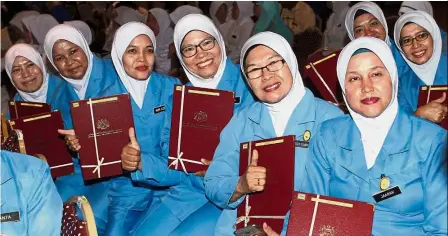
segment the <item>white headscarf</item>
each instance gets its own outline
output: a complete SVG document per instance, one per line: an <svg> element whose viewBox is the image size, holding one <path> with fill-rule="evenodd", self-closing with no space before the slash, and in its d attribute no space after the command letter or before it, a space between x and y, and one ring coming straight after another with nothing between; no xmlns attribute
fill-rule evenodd
<svg viewBox="0 0 448 236"><path fill-rule="evenodd" d="M18 13L17 13L9 23L14 26L18 28L21 31L23 31L22 24L22 20L26 18L27 17L32 16L36 16L40 15L40 13L36 11L22 11Z"/></svg>
<svg viewBox="0 0 448 236"><path fill-rule="evenodd" d="M254 4L250 1L238 1L235 3L237 3L239 11L239 15L237 20L236 21L240 24L244 21L249 18L249 20L254 13Z"/></svg>
<svg viewBox="0 0 448 236"><path fill-rule="evenodd" d="M71 21L67 21L63 23L66 24L67 24L72 26L82 33L88 44L89 46L92 42L92 32L89 25L83 21L79 20L75 20Z"/></svg>
<svg viewBox="0 0 448 236"><path fill-rule="evenodd" d="M400 16L407 12L417 10L423 11L427 13L433 17L433 8L430 2L422 1L403 1L399 10L399 16Z"/></svg>
<svg viewBox="0 0 448 236"><path fill-rule="evenodd" d="M222 4L225 4L225 1L212 1L210 6L209 13L212 20L215 25L215 26L219 27L221 24L216 16L216 14L219 8Z"/></svg>
<svg viewBox="0 0 448 236"><path fill-rule="evenodd" d="M27 44L20 43L14 45L9 49L5 55L5 68L8 75L12 83L15 87L20 96L26 101L31 102L35 102L46 103L47 94L48 88L48 80L49 74L47 74L46 69L41 56L32 46ZM28 93L20 90L15 85L11 75L13 64L17 56L21 56L26 58L32 62L40 68L42 72L43 82L40 88L36 91L32 93Z"/></svg>
<svg viewBox="0 0 448 236"><path fill-rule="evenodd" d="M176 53L183 68L190 82L196 87L216 89L219 83L224 72L227 58L224 40L223 40L222 36L219 31L213 23L207 16L199 14L191 14L186 16L179 20L175 27L174 32L174 42L176 50ZM220 47L221 51L221 62L216 73L213 78L209 79L205 79L191 72L185 64L181 52L181 48L182 42L184 38L189 32L194 30L202 31L209 34L214 37L218 45L214 45Z"/></svg>
<svg viewBox="0 0 448 236"><path fill-rule="evenodd" d="M347 13L350 8L349 6L349 2L345 1L332 1L333 8L333 12L329 18L327 22L327 27L325 33L327 47L338 49L343 47L345 38L347 33L345 29L343 24Z"/></svg>
<svg viewBox="0 0 448 236"><path fill-rule="evenodd" d="M373 166L378 155L382 147L388 133L394 121L398 111L398 102L397 98L398 88L398 77L396 64L389 46L383 41L379 39L370 37L362 37L351 41L342 51L339 56L337 64L337 74L340 86L344 92L344 99L351 116L359 130L361 135L367 167L369 169ZM346 100L345 91L345 77L349 62L354 53L360 49L367 49L375 53L382 62L389 73L392 84L392 97L390 102L386 109L377 117L373 118L367 118L353 111Z"/></svg>
<svg viewBox="0 0 448 236"><path fill-rule="evenodd" d="M380 7L374 3L372 2L359 2L351 7L347 13L345 20L345 24L347 32L351 40L355 40L354 31L354 24L355 16L358 10L363 10L373 15L382 24L384 28L386 33L386 37L385 42L390 45L390 41L389 36L387 36L388 29L387 22L383 13Z"/></svg>
<svg viewBox="0 0 448 236"><path fill-rule="evenodd" d="M433 85L434 81L441 55L442 49L442 41L440 29L435 21L432 16L425 12L421 11L410 11L401 16L397 21L395 25L394 32L394 38L396 46L400 49L400 52L407 63L420 79L425 82L426 85ZM412 62L407 58L402 49L400 43L400 37L401 31L406 23L412 22L417 24L426 29L430 33L433 40L433 54L431 58L425 63L421 65L416 64Z"/></svg>
<svg viewBox="0 0 448 236"><path fill-rule="evenodd" d="M148 11L156 18L159 28L159 32L156 37L157 43L159 41L155 60L156 65L155 71L162 73L168 73L171 69L171 59L168 58L169 50L169 46L173 41L173 37L174 31L171 25L171 20L168 13L164 9L158 8L154 8Z"/></svg>
<svg viewBox="0 0 448 236"><path fill-rule="evenodd" d="M89 46L82 33L72 26L65 24L60 24L49 31L45 38L44 49L48 59L49 59L53 66L57 69L53 61L52 52L54 44L59 40L66 40L78 46L83 50L87 57L88 61L88 67L85 74L81 80L78 80L65 77L61 75L67 82L71 84L80 99L84 99L90 77L91 72L93 68L93 55L89 48Z"/></svg>
<svg viewBox="0 0 448 236"><path fill-rule="evenodd" d="M240 65L243 72L245 71L244 64L244 59L249 49L255 45L263 45L269 47L280 55L288 65L291 72L293 81L292 86L285 98L275 104L263 103L268 109L277 136L282 136L283 134L289 119L297 105L301 100L305 94L305 88L300 74L298 68L298 63L295 55L290 45L286 39L275 33L266 31L257 34L248 39L248 41L243 46L240 57ZM246 79L247 80L246 73L243 73Z"/></svg>
<svg viewBox="0 0 448 236"><path fill-rule="evenodd" d="M48 14L42 14L37 16L34 19L30 18L23 19L28 22L28 24L28 25L25 24L33 34L39 45L43 45L47 33L54 27L59 24L57 20L52 16ZM30 19L33 19L29 21L29 23L28 20Z"/></svg>
<svg viewBox="0 0 448 236"><path fill-rule="evenodd" d="M129 22L122 26L116 31L112 47L111 56L116 70L122 82L140 109L142 108L147 87L151 76L145 80L138 80L131 77L127 74L124 68L122 60L124 52L134 38L140 35L147 35L151 40L153 44L154 49L156 49L156 38L154 34L150 28L143 23L135 22Z"/></svg>
<svg viewBox="0 0 448 236"><path fill-rule="evenodd" d="M117 15L115 18L115 22L119 24L120 26L130 22L144 22L145 18L145 16L144 16L135 10L131 8L125 6L121 6L117 8L116 9Z"/></svg>
<svg viewBox="0 0 448 236"><path fill-rule="evenodd" d="M177 24L180 19L187 15L192 14L203 14L202 10L199 9L199 8L188 5L183 5L177 8L169 15L174 24Z"/></svg>

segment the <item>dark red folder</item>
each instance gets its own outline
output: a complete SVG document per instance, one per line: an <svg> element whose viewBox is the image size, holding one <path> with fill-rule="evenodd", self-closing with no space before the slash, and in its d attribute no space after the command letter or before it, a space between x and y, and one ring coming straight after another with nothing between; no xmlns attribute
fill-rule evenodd
<svg viewBox="0 0 448 236"><path fill-rule="evenodd" d="M40 113L51 112L51 107L49 104L43 103L32 102L18 101L10 101L9 104L9 110L11 119L15 119L28 116L40 114Z"/></svg>
<svg viewBox="0 0 448 236"><path fill-rule="evenodd" d="M320 195L297 192L293 192L293 199L287 231L287 236L307 236L311 235L315 236L326 235L363 236L370 236L372 232L372 228L374 212L374 205L369 203L357 201L342 199Z"/></svg>
<svg viewBox="0 0 448 236"><path fill-rule="evenodd" d="M445 92L448 98L448 85L434 85L432 86L421 86L420 89L418 100L418 107L419 107L439 98L442 97L444 92ZM439 123L444 129L448 130L448 118L446 118L440 123ZM444 104L448 106L448 99L445 99Z"/></svg>
<svg viewBox="0 0 448 236"><path fill-rule="evenodd" d="M320 52L315 54L310 57L305 67L305 73L311 80L323 98L325 100L335 104L336 105L345 107L342 91L338 81L336 68L337 64L338 57L341 51L340 50L325 56Z"/></svg>
<svg viewBox="0 0 448 236"><path fill-rule="evenodd" d="M121 152L123 147L129 143L129 136L128 129L134 126L131 104L129 94L119 95L99 98L89 99L71 102L70 108L74 126L75 133L79 141L81 148L79 152L82 171L84 180L88 180L120 175L122 174L121 161Z"/></svg>
<svg viewBox="0 0 448 236"><path fill-rule="evenodd" d="M11 128L21 130L23 134L23 140L25 144L26 154L35 156L44 157L50 167L52 176L54 178L70 174L74 172L74 169L71 155L69 153L63 137L59 135L57 129L64 129L62 118L59 111L54 111L52 112L42 113L38 115L24 117L9 121Z"/></svg>
<svg viewBox="0 0 448 236"><path fill-rule="evenodd" d="M291 193L293 192L294 178L295 142L295 135L281 137L250 142L241 144L240 149L240 176L245 173L251 160L252 150L256 149L259 155L258 166L264 166L267 170L267 182L263 192L247 195L244 201L237 207L237 217L236 228L238 229L249 225L256 224L261 226L265 222L279 233L282 229L284 218L290 207L291 197Z"/></svg>
<svg viewBox="0 0 448 236"><path fill-rule="evenodd" d="M219 142L219 136L222 130L230 120L233 114L234 104L234 93L229 91L200 88L187 86L177 85L174 89L172 117L169 153L169 168L180 170L187 172L195 172L207 169L201 162L201 157L212 161L214 152Z"/></svg>

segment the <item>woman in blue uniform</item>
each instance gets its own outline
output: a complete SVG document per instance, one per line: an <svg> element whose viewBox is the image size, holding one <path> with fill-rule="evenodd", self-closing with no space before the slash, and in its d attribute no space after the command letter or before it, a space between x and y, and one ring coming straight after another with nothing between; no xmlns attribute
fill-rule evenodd
<svg viewBox="0 0 448 236"><path fill-rule="evenodd" d="M52 110L59 110L64 118L64 121L69 119L70 115L69 101L74 98L70 97L69 84L57 76L47 72L41 56L31 45L19 43L21 44L16 44L9 49L5 55L6 71L17 91L17 93L14 98L15 101L21 101L47 103L51 105ZM71 127L71 124L63 124L67 127Z"/></svg>
<svg viewBox="0 0 448 236"><path fill-rule="evenodd" d="M143 153L141 158L142 170L133 173L133 179L158 186L171 186L169 190L158 205L146 213L133 235L212 235L221 210L209 201L205 195L203 179L204 173L188 174L175 170L168 170L168 158L169 138L171 122L171 102L166 110L167 118L166 125L162 135L162 151L160 155L156 156ZM196 14L191 14L182 18L176 25L174 32L174 42L178 57L190 82L186 85L191 86L231 91L235 93L236 101L234 109L236 111L253 102L253 98L242 78L239 68L227 58L224 42L220 33L211 20L205 16ZM208 164L210 160L203 160L204 164ZM159 219L165 219L161 225Z"/></svg>
<svg viewBox="0 0 448 236"><path fill-rule="evenodd" d="M399 49L409 67L402 75L399 81L398 100L400 105L405 111L436 123L441 122L447 115L447 107L444 103L447 93L438 99L432 101L427 104L417 108L420 86L443 85L448 85L448 78L447 65L448 67L447 53L442 51L442 40L440 30L434 19L428 14L422 11L410 11L399 18L395 25L394 33L395 43Z"/></svg>
<svg viewBox="0 0 448 236"><path fill-rule="evenodd" d="M383 13L379 6L372 2L359 2L351 7L347 13L345 20L345 25L350 41L360 37L374 37L380 39L384 41L388 44L391 49L398 68L399 74L401 79L402 71L409 67L404 60L397 47L393 43L388 35L388 29L387 22Z"/></svg>
<svg viewBox="0 0 448 236"><path fill-rule="evenodd" d="M339 82L344 91L344 98L351 114L324 122L316 134L310 145L310 157L306 167L306 180L301 191L354 200L368 202L375 205L375 210L372 235L447 235L447 161L446 157L447 139L447 132L437 125L407 113L398 105L397 96L398 79L397 70L392 54L387 44L377 39L369 38L361 38L353 41L344 48L338 59L337 70ZM390 196L386 200L381 196Z"/></svg>
<svg viewBox="0 0 448 236"><path fill-rule="evenodd" d="M247 194L254 192L262 191L266 182L266 168L261 166L251 166L244 175L239 176L240 143L289 135L295 135L298 141L309 141L302 136L306 133L314 134L321 122L342 115L342 111L330 103L314 97L311 91L304 87L302 79L299 73L297 60L287 40L277 34L270 32L262 32L250 38L243 47L240 59L241 68L253 92L259 101L252 104L241 110L234 115L229 123L221 133L220 142L215 152L213 160L207 172L205 180L205 187L207 196L213 203L222 208L226 209L221 216L216 227L215 235L233 235L233 226L236 222L236 208L244 199ZM305 163L307 158L308 148L296 147L294 188L298 189L302 182Z"/></svg>
<svg viewBox="0 0 448 236"><path fill-rule="evenodd" d="M69 90L74 100L78 100L108 96L123 93L116 73L111 60L97 58L91 51L85 39L81 33L71 26L62 24L52 28L45 37L44 49L47 57L60 74L71 86ZM82 176L78 158L74 158L75 174L58 178L55 183L64 202L74 195L85 195L92 206L98 230L101 234L104 230L107 218L107 207L109 202L107 196L109 185L108 181L93 184L85 185ZM77 151L81 148L75 135L73 130L61 130L60 133L67 136L65 138L69 146L72 151ZM64 123L72 125L72 121L67 119Z"/></svg>
<svg viewBox="0 0 448 236"><path fill-rule="evenodd" d="M1 222L0 227L1 231L1 235L38 235L59 236L61 229L62 208L63 204L61 198L58 194L52 179L49 166L43 161L35 157L1 150L1 157Z"/></svg>
<svg viewBox="0 0 448 236"><path fill-rule="evenodd" d="M114 65L124 90L130 93L135 130L130 131L131 143L123 148L122 156L135 153L133 151L149 153L156 155L161 154L160 145L161 133L165 123L165 115L164 108L170 100L173 93L175 84L180 84L180 81L172 77L153 72L155 58L156 44L155 35L149 27L141 23L131 22L122 26L116 31L111 54ZM148 209L153 202L153 198L157 198L165 192L161 190L153 194L154 190L137 184L133 184L129 175L112 179L109 195L110 201L107 230L107 235L128 235L144 210ZM138 167L126 161L122 161L123 169L134 172Z"/></svg>

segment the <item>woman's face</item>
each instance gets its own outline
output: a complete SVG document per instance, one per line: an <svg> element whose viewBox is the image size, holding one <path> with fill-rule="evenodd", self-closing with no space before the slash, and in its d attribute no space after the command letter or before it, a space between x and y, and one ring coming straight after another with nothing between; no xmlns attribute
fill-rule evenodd
<svg viewBox="0 0 448 236"><path fill-rule="evenodd" d="M56 68L63 77L66 77L71 79L80 80L84 77L88 67L88 61L86 53L77 45L66 40L60 39L54 43L52 53L52 57Z"/></svg>
<svg viewBox="0 0 448 236"><path fill-rule="evenodd" d="M200 31L195 30L188 33L183 40L181 46L181 50L182 58L189 71L195 74L204 79L208 79L212 78L217 72L222 59L221 56L221 51L220 47L218 43L210 34ZM187 57L184 55L192 55L194 56Z"/></svg>
<svg viewBox="0 0 448 236"><path fill-rule="evenodd" d="M226 4L224 3L222 4L221 4L217 11L215 15L219 21L221 23L219 24L224 24L226 21L228 9Z"/></svg>
<svg viewBox="0 0 448 236"><path fill-rule="evenodd" d="M149 12L148 13L147 24L151 29L157 37L157 34L158 36L160 30L159 25L157 20L154 16L154 15Z"/></svg>
<svg viewBox="0 0 448 236"><path fill-rule="evenodd" d="M384 41L386 38L386 32L384 27L376 17L369 13L365 13L355 18L353 27L354 29L354 37L356 38L368 36L369 37L373 37L378 38Z"/></svg>
<svg viewBox="0 0 448 236"><path fill-rule="evenodd" d="M26 58L21 56L17 56L14 61L12 67L11 72L11 76L14 84L19 90L24 92L31 93L35 92L42 86L43 80L43 75L41 69L35 64L31 61Z"/></svg>
<svg viewBox="0 0 448 236"><path fill-rule="evenodd" d="M237 20L239 16L240 11L239 10L237 2L233 2L232 13L232 18L235 20Z"/></svg>
<svg viewBox="0 0 448 236"><path fill-rule="evenodd" d="M260 45L250 50L245 60L244 71L248 79L249 84L254 93L259 100L270 104L274 104L282 100L288 94L292 87L293 79L289 66L285 63L282 57L276 52L270 48L263 45Z"/></svg>
<svg viewBox="0 0 448 236"><path fill-rule="evenodd" d="M126 49L122 57L122 61L124 69L129 76L137 80L144 80L148 79L153 70L154 60L154 49L153 44L150 38L146 35L139 35L132 40Z"/></svg>
<svg viewBox="0 0 448 236"><path fill-rule="evenodd" d="M416 64L420 65L425 63L432 57L433 53L433 39L430 33L424 28L417 24L413 23L408 23L410 24L405 25L401 31L400 38L400 44L403 51L407 59Z"/></svg>
<svg viewBox="0 0 448 236"><path fill-rule="evenodd" d="M392 98L392 91L393 93L391 78L388 71L381 60L372 52L365 52L352 56L350 59L345 77L345 88L346 98L349 105L356 113L368 118L374 118L380 115L388 106Z"/></svg>

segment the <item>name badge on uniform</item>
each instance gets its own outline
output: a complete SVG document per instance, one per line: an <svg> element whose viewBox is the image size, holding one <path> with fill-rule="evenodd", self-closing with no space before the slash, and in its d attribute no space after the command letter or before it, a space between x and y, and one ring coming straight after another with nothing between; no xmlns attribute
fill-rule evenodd
<svg viewBox="0 0 448 236"><path fill-rule="evenodd" d="M13 222L20 221L20 216L18 211L14 212L4 213L1 214L1 223L8 222Z"/></svg>
<svg viewBox="0 0 448 236"><path fill-rule="evenodd" d="M234 99L234 103L237 104L239 104L241 99L239 98L241 97L235 97Z"/></svg>
<svg viewBox="0 0 448 236"><path fill-rule="evenodd" d="M311 131L307 130L303 133L302 138L303 136L303 141L296 140L295 143L295 147L308 148L309 146L309 141L311 137Z"/></svg>
<svg viewBox="0 0 448 236"><path fill-rule="evenodd" d="M388 199L401 194L402 193L399 187L400 186L395 186L395 187L382 191L373 195L373 197L376 202L380 202L384 200Z"/></svg>
<svg viewBox="0 0 448 236"><path fill-rule="evenodd" d="M165 106L163 105L161 106L155 107L154 110L154 114L161 113L159 112L164 112L165 110Z"/></svg>

